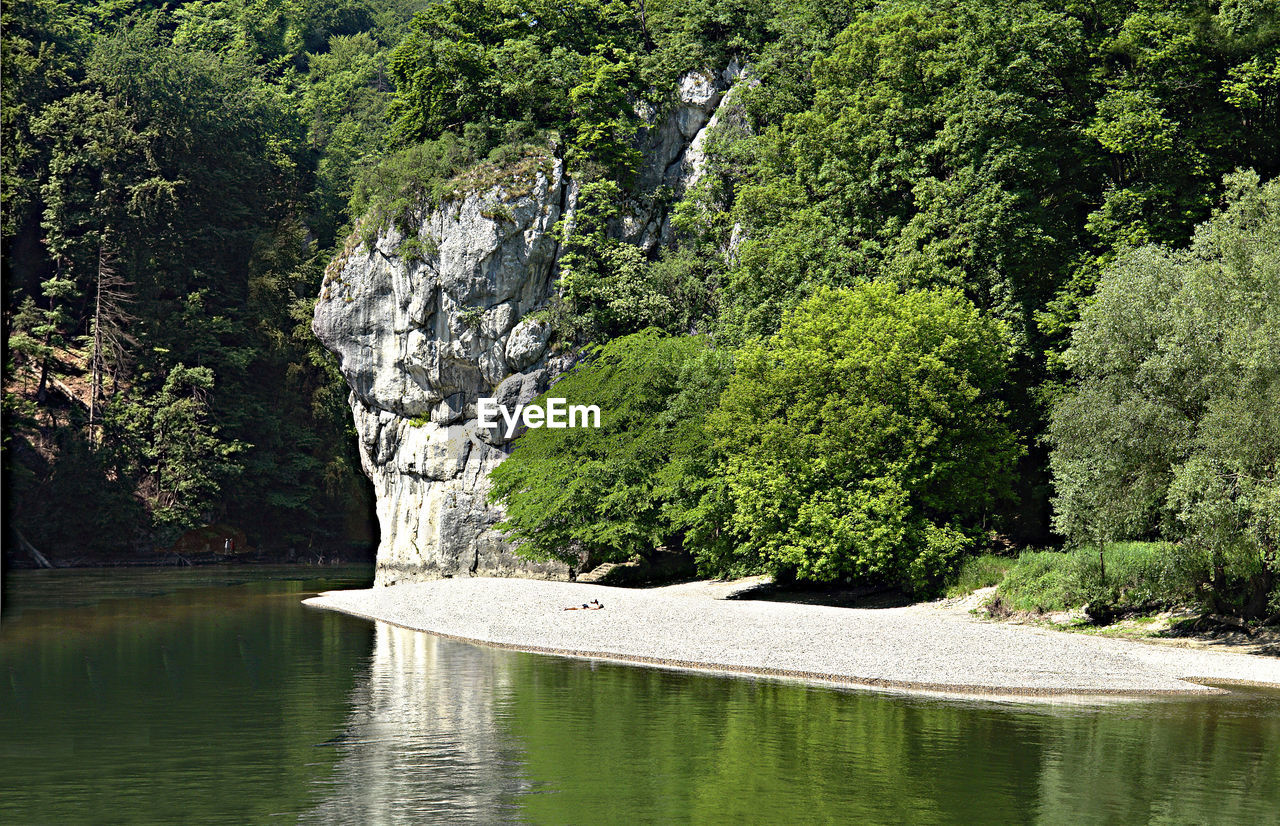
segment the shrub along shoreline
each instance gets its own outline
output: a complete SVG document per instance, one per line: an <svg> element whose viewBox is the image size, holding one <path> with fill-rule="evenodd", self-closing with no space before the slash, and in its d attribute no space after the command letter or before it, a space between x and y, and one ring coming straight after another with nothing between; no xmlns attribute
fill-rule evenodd
<svg viewBox="0 0 1280 826"><path fill-rule="evenodd" d="M1093 625L1106 625L1120 618L1170 611L1190 611L1208 615L1245 616L1246 626L1280 625L1280 611L1248 616L1241 595L1234 602L1226 595L1242 593L1240 589L1225 589L1214 584L1215 570L1204 560L1178 543L1160 542L1108 542L1101 553L1095 548L1079 548L1064 551L1026 550L1016 556L982 555L967 559L946 591L948 597L961 597L983 588L996 587L995 594L983 607L990 616L1035 615L1081 610Z"/></svg>

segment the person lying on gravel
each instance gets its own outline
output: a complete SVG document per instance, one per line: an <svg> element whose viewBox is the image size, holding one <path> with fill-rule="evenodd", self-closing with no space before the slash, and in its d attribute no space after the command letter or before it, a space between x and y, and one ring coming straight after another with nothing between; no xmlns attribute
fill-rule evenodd
<svg viewBox="0 0 1280 826"><path fill-rule="evenodd" d="M593 599L590 603L585 603L580 606L571 606L564 609L565 611L578 610L598 610L603 609L604 606L597 600Z"/></svg>

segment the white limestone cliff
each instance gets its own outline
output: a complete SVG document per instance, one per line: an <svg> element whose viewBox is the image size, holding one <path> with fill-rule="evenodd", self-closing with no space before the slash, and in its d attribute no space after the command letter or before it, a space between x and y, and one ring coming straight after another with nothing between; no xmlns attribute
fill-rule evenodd
<svg viewBox="0 0 1280 826"><path fill-rule="evenodd" d="M515 556L511 545L494 527L502 512L487 501L488 473L508 455L509 445L501 433L476 428L476 400L490 394L506 404L529 402L574 362L572 354L553 351L549 325L535 314L553 298L560 245L556 224L571 232L576 188L561 161L548 154L541 162L520 164L499 183L479 186L422 212L409 239L394 227L383 229L369 245L357 233L326 271L312 326L320 341L336 355L347 383L363 468L374 484L380 532L376 580L379 585L457 575L510 575L564 578L571 572L561 563L533 563ZM681 80L679 101L666 117L644 129L638 137L644 158L640 179L618 236L651 250L671 234L661 187L679 194L698 173L705 130L738 70L734 69L716 76L692 73Z"/></svg>

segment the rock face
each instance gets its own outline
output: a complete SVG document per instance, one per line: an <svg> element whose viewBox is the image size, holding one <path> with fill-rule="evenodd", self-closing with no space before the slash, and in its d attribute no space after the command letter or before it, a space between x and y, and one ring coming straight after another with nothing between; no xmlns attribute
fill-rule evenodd
<svg viewBox="0 0 1280 826"><path fill-rule="evenodd" d="M553 297L560 240L553 228L561 219L572 228L576 186L566 175L563 162L549 156L520 166L494 184L481 184L423 213L408 238L397 228L384 229L370 244L353 235L343 253L328 267L312 325L320 341L336 354L348 386L363 468L374 483L381 534L376 580L379 585L458 575L511 575L562 578L571 574L561 563L532 563L514 556L511 544L493 529L502 512L487 502L488 474L511 449L501 430L479 431L476 421L476 399L494 395L502 404L527 403L573 363L573 355L552 352L549 325L536 314ZM701 138L734 74L717 77L690 74L681 81L679 103L661 123L643 131L639 138L645 160L630 218L614 230L624 239L652 248L671 232L663 199L649 196L662 185L679 194L699 169Z"/></svg>
<svg viewBox="0 0 1280 826"><path fill-rule="evenodd" d="M558 244L552 228L570 207L562 162L548 158L522 180L513 178L429 210L408 241L395 227L386 230L369 246L355 240L346 254L329 267L312 326L323 344L336 353L348 386L363 468L374 483L381 534L377 573L379 583L479 573L568 576L563 564L531 564L512 555L510 546L491 527L502 515L486 502L488 472L507 456L508 445L500 432L478 433L475 421L476 399L490 394L525 403L547 388L551 376L567 367L568 359L547 353L549 325L527 316L550 298Z"/></svg>
<svg viewBox="0 0 1280 826"><path fill-rule="evenodd" d="M735 59L718 75L691 71L679 83L677 104L664 118L644 117L649 123L639 130L638 140L644 155L634 193L625 206L624 215L613 228L616 235L650 252L672 240L672 229L666 207L697 181L704 167L706 137L715 126L719 109L728 103L729 93L746 74Z"/></svg>

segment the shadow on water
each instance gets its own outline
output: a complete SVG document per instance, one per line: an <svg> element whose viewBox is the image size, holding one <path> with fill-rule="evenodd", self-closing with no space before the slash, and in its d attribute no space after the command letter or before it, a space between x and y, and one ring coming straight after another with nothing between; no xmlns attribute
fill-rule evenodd
<svg viewBox="0 0 1280 826"><path fill-rule="evenodd" d="M310 803L312 781L333 767L313 745L332 736L348 713L347 698L367 664L373 633L367 622L302 610L298 600L320 588L367 583L366 571L348 571L336 579L316 579L315 572L282 570L25 572L13 581L0 634L0 823L258 823L284 812L286 823Z"/></svg>
<svg viewBox="0 0 1280 826"><path fill-rule="evenodd" d="M241 822L374 823L547 822L1280 823L1280 692L1244 689L1226 697L1089 705L996 703L880 694L572 660L490 649L299 607L301 595L328 584L280 580L198 588L59 610L70 632L0 630L0 777L0 822ZM57 624L33 611L14 626Z"/></svg>

